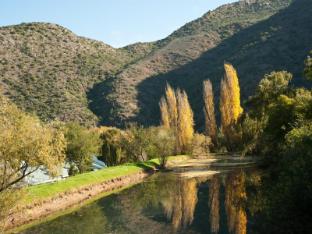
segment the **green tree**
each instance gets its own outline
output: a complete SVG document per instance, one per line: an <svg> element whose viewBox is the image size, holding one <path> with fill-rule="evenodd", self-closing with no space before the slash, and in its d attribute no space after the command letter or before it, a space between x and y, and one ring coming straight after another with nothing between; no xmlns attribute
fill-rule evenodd
<svg viewBox="0 0 312 234"><path fill-rule="evenodd" d="M292 79L292 74L285 71L281 71L277 72L274 71L269 74L265 75L263 79L259 83L254 96L250 97L247 104L251 109L249 113L253 116L259 119L265 118L267 115L267 110L269 109L270 105L277 101L278 96L285 94L286 95L290 92L289 84Z"/></svg>
<svg viewBox="0 0 312 234"><path fill-rule="evenodd" d="M125 134L122 140L122 147L125 151L127 155L128 160L134 162L139 161L143 161L147 160L148 156L147 155L146 150L150 145L150 139L149 132L141 126L137 126L136 124L130 124L127 129Z"/></svg>
<svg viewBox="0 0 312 234"><path fill-rule="evenodd" d="M86 172L91 169L92 157L99 153L100 143L101 145L99 134L93 131L88 130L77 123L67 123L66 128L65 135L67 143L66 155L66 159L73 167L77 167L80 173Z"/></svg>
<svg viewBox="0 0 312 234"><path fill-rule="evenodd" d="M100 137L102 141L102 145L101 152L103 161L109 166L112 166L121 164L127 162L125 151L122 147L122 139L124 136L124 132L121 130L116 128L112 128L102 127L101 130Z"/></svg>
<svg viewBox="0 0 312 234"><path fill-rule="evenodd" d="M20 110L13 104L4 98L0 97L0 166L0 193L11 187L22 180L28 175L34 172L41 166L45 166L50 174L54 175L58 173L61 166L64 161L66 144L62 130L49 125L44 125L38 118L25 113Z"/></svg>
<svg viewBox="0 0 312 234"><path fill-rule="evenodd" d="M165 168L167 163L168 157L168 156L173 155L175 148L175 142L176 142L174 134L172 130L162 127L152 127L147 130L151 133L149 134L150 138L150 145L147 149L147 155L151 158L159 158L160 162L160 166L161 168Z"/></svg>
<svg viewBox="0 0 312 234"><path fill-rule="evenodd" d="M309 55L305 61L305 67L304 72L306 79L310 80L311 82L312 80L312 59ZM312 51L310 53L312 56Z"/></svg>

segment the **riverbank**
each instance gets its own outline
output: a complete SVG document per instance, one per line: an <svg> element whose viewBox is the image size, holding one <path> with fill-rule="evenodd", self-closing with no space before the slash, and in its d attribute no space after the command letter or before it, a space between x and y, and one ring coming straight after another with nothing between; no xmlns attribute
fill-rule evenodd
<svg viewBox="0 0 312 234"><path fill-rule="evenodd" d="M85 204L99 197L107 195L140 182L150 174L157 170L160 162L156 159L141 163L129 164L108 168L94 172L91 172L74 176L64 180L49 184L45 184L27 187L26 191L26 195L21 204L9 217L7 225L7 230L14 233L17 227L20 230L25 228L34 223L42 222L51 218L59 216L67 210L71 210L76 207L80 207ZM188 156L176 156L174 157L169 157L169 163L186 160Z"/></svg>

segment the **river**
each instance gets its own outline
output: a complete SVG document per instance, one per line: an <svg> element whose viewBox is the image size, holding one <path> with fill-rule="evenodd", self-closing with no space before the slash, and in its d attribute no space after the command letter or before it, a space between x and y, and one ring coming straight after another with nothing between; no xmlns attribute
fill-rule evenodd
<svg viewBox="0 0 312 234"><path fill-rule="evenodd" d="M197 168L175 170L170 172L157 173L146 179L141 183L123 191L100 199L74 212L57 218L53 220L33 227L21 233L56 234L73 233L77 234L123 233L145 233L149 234L178 233L260 233L262 222L259 214L259 201L257 189L260 183L261 174L259 170L253 167L215 168ZM209 173L218 170L217 174Z"/></svg>

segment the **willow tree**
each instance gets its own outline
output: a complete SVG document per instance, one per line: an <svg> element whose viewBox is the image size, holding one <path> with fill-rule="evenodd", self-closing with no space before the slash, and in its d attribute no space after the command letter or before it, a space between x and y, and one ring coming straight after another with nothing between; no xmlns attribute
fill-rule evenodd
<svg viewBox="0 0 312 234"><path fill-rule="evenodd" d="M27 176L39 169L40 166L43 166L53 175L57 174L65 159L65 152L66 142L62 130L59 126L48 125L42 124L38 118L27 114L18 109L15 105L11 103L5 98L0 95L0 179L0 196L6 191L12 188L16 188L16 184L23 180Z"/></svg>
<svg viewBox="0 0 312 234"><path fill-rule="evenodd" d="M218 143L217 142L217 128L215 114L214 101L213 90L212 85L210 80L208 80L203 82L203 93L204 105L205 123L205 127L206 133L211 139L214 144Z"/></svg>
<svg viewBox="0 0 312 234"><path fill-rule="evenodd" d="M190 148L194 134L194 127L193 112L189 103L187 95L185 91L177 90L177 103L178 117L177 132L178 146L179 152L184 153L189 152Z"/></svg>
<svg viewBox="0 0 312 234"><path fill-rule="evenodd" d="M224 65L225 73L224 77L221 81L220 92L220 102L221 124L221 128L223 133L228 141L231 142L235 134L233 131L233 127L237 122L238 118L239 118L243 111L240 100L240 89L238 77L237 73L235 69L231 64L225 63Z"/></svg>
<svg viewBox="0 0 312 234"><path fill-rule="evenodd" d="M7 190L11 188L26 177L35 171L41 166L45 166L50 174L54 175L58 173L60 167L63 163L65 158L65 150L66 144L62 129L58 127L42 124L38 118L31 115L26 114L20 110L13 104L4 98L0 96L0 179L0 195Z"/></svg>

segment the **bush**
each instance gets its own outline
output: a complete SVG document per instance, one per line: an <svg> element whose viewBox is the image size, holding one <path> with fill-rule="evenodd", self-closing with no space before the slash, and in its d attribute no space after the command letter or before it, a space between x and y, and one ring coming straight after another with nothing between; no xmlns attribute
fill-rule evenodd
<svg viewBox="0 0 312 234"><path fill-rule="evenodd" d="M192 156L196 157L203 156L207 156L209 153L209 148L212 143L211 140L211 138L202 134L195 133L192 142Z"/></svg>

